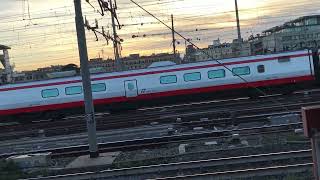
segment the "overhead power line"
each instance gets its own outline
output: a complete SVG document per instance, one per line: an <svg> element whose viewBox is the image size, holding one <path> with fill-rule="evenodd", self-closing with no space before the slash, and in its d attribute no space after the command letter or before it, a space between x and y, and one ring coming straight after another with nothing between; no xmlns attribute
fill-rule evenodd
<svg viewBox="0 0 320 180"><path fill-rule="evenodd" d="M49 62L57 63L56 59L63 58L64 54L69 54L69 50L75 45L75 41L71 39L75 33L72 6L67 5L54 7L47 10L34 10L31 3L30 15L32 22L39 24L25 27L30 19L27 14L27 4L25 4L24 13L4 14L0 14L0 37L3 43L12 46L12 56L15 57L14 62L19 66L20 62L30 61L31 63L41 56L45 57L47 53L51 55L45 59ZM200 4L192 6L192 11L188 9L182 11L182 6L173 6L176 2L188 4L189 0L174 1L174 0L144 0L140 5L147 7L160 19L167 24L170 22L169 17L172 11L178 11L180 15L175 15L175 28L192 39L204 47L214 38L218 36L229 42L235 34L233 27L229 26L220 27L219 23L234 23L234 20L216 17L227 17L231 15L232 11L228 10L221 12L214 12L215 4L204 6ZM165 31L158 26L159 22L148 17L135 5L131 3L124 3L120 2L118 12L119 17L123 23L121 25L123 30L118 33L125 40L122 44L125 48L138 51L142 44L146 42L153 44L144 48L149 51L160 47L166 47L171 41L171 32ZM244 37L248 37L252 34L258 33L263 30L300 16L311 14L317 12L313 0L306 2L303 0L296 0L292 4L283 4L283 2L273 1L269 4L255 8L239 9L240 15L244 14L255 17L242 20L243 33ZM95 35L90 33L88 38L89 48L93 51L99 51L105 42L96 42ZM97 14L90 5L84 6L84 12L91 21L92 17ZM271 15L265 16L263 11L273 11ZM104 26L106 31L108 26L111 27L111 20L107 20L108 25ZM177 37L177 42L183 42L182 38ZM184 46L180 45L176 49L183 50ZM24 51L17 54L17 49L24 49ZM56 49L56 57L52 48ZM172 50L167 46L167 52ZM25 13L25 20L21 17ZM98 4L94 3L95 7L99 7ZM65 53L60 49L66 49ZM133 40L132 36L137 36ZM212 15L207 12L211 11ZM37 66L36 62L33 67ZM107 54L111 54L110 50ZM195 14L194 11L199 12ZM163 4L159 5L158 2Z"/></svg>
<svg viewBox="0 0 320 180"><path fill-rule="evenodd" d="M230 68L220 61L215 59L214 57L205 51L203 51L205 54L220 65L222 66L230 72L239 78L249 87L254 89L259 93L262 95L267 96L267 94L263 91L260 89L256 87L251 85L247 80L240 75L236 73L233 72ZM168 25L162 21L160 19L150 12L143 7L141 6L133 0L129 0L136 5L148 14L160 22L169 29L175 33L187 42L191 44L193 46L199 50L200 50L200 47L199 47L188 39L188 38L185 37L180 33L173 29ZM281 106L285 111L289 111L283 104L275 100L274 101L275 103L281 105Z"/></svg>

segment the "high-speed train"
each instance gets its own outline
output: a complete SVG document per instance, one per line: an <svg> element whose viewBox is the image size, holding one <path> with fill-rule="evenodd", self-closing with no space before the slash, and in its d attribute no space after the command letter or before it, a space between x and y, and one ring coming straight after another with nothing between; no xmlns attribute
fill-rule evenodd
<svg viewBox="0 0 320 180"><path fill-rule="evenodd" d="M304 50L291 52L226 59L215 61L207 61L187 64L158 67L137 70L91 75L93 96L96 111L100 111L121 108L147 106L180 101L191 101L196 98L212 98L220 96L248 95L255 91L253 87L256 87L268 93L277 91L284 92L297 88L306 88L311 85L315 85L319 79L320 70L319 63L319 51ZM58 117L65 114L83 112L83 91L81 77L72 77L16 84L11 84L0 86L0 121L4 121L12 119L30 117L53 116Z"/></svg>

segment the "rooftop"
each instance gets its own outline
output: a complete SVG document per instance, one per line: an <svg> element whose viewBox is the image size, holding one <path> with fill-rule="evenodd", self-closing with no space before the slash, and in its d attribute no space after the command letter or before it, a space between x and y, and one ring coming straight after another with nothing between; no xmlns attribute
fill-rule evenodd
<svg viewBox="0 0 320 180"><path fill-rule="evenodd" d="M265 33L271 33L281 31L283 29L295 27L310 25L320 25L320 15L312 15L310 16L303 16L298 18L291 21L286 22L282 25L280 26L276 26L271 28L264 31L262 32ZM310 21L313 20L315 21Z"/></svg>

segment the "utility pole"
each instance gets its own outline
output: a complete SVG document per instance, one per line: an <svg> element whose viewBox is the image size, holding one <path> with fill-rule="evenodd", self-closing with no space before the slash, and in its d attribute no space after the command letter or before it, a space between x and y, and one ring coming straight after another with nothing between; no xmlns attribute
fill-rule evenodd
<svg viewBox="0 0 320 180"><path fill-rule="evenodd" d="M172 29L171 27L172 31L172 38L173 50L174 56L176 59L176 43L175 34L174 25L173 14L171 14L171 15Z"/></svg>
<svg viewBox="0 0 320 180"><path fill-rule="evenodd" d="M81 0L74 0L75 12L75 18L77 34L78 46L79 51L80 61L82 80L84 92L85 115L85 117L87 124L88 134L89 146L90 158L97 158L99 155L97 143L96 130L96 124L94 112L94 108L92 94L90 74L89 70L88 61L88 57L86 41L84 21L82 13L81 2Z"/></svg>
<svg viewBox="0 0 320 180"><path fill-rule="evenodd" d="M112 0L109 0L111 16L113 32L113 38L114 38L113 42L114 50L115 62L117 71L119 71L123 70L122 63L121 61L119 52L120 52L119 48L118 39L119 39L117 34L115 20L115 15L116 11L115 11L117 7L114 5Z"/></svg>
<svg viewBox="0 0 320 180"><path fill-rule="evenodd" d="M238 41L239 43L242 42L241 34L240 23L239 14L238 9L238 5L237 0L235 0L235 5L236 15L237 27L238 37Z"/></svg>

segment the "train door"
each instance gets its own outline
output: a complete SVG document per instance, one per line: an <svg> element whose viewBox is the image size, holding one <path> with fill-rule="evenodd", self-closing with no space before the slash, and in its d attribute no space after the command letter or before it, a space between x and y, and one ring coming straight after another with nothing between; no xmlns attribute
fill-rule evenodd
<svg viewBox="0 0 320 180"><path fill-rule="evenodd" d="M138 93L137 80L129 80L124 82L125 89L125 93L126 97L137 97L138 95Z"/></svg>

